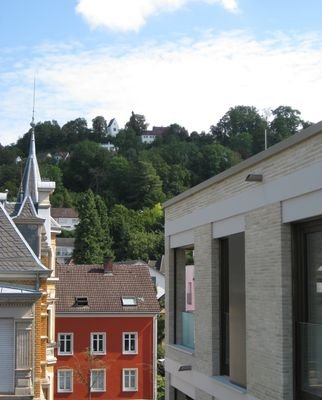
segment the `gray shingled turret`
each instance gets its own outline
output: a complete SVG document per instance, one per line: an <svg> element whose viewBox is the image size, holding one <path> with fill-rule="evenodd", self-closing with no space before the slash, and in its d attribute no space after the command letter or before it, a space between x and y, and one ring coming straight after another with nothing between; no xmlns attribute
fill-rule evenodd
<svg viewBox="0 0 322 400"><path fill-rule="evenodd" d="M35 125L33 120L30 126L32 126L32 130L29 149L29 153L24 170L23 176L21 184L21 189L20 198L18 198L18 202L22 203L24 199L28 196L30 196L35 206L38 202L38 186L41 181L41 179L37 159L36 155L35 138Z"/></svg>

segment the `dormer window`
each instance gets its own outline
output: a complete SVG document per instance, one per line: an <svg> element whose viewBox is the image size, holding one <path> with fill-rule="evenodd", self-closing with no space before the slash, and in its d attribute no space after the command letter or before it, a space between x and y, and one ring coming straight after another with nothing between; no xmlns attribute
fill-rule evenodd
<svg viewBox="0 0 322 400"><path fill-rule="evenodd" d="M87 296L84 296L80 297L76 296L75 299L75 304L73 305L78 306L88 306L88 300Z"/></svg>
<svg viewBox="0 0 322 400"><path fill-rule="evenodd" d="M132 296L122 296L121 301L122 299L122 305L125 306L135 306L137 305L137 301L136 297Z"/></svg>

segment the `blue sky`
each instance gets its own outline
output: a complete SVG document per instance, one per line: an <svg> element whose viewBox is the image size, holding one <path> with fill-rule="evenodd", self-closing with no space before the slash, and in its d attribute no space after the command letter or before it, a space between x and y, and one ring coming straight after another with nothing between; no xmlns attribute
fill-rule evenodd
<svg viewBox="0 0 322 400"><path fill-rule="evenodd" d="M304 119L316 122L322 119L320 96L322 92L322 30L320 20L322 13L322 0L269 0L8 0L1 0L0 21L0 144L13 143L28 130L32 109L33 80L36 75L36 121L57 120L60 125L79 117L86 117L89 127L94 116L102 115L108 120L115 117L122 127L129 118L132 110L145 115L150 127L178 123L190 131L208 131L210 126L218 121L229 108L238 105L254 105L262 114L281 105L289 105L300 110Z"/></svg>

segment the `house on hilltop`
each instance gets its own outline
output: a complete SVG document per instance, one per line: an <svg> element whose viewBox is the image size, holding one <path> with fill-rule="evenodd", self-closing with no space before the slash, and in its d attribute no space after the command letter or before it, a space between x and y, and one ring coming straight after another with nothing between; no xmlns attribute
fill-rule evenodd
<svg viewBox="0 0 322 400"><path fill-rule="evenodd" d="M163 127L157 127L153 126L152 130L147 130L143 131L141 135L141 139L142 143L150 144L154 142L157 137L158 136L162 136L162 135L167 128Z"/></svg>
<svg viewBox="0 0 322 400"><path fill-rule="evenodd" d="M107 134L113 137L117 136L117 135L119 132L119 126L115 118L112 118L107 126Z"/></svg>
<svg viewBox="0 0 322 400"><path fill-rule="evenodd" d="M114 263L110 260L103 265L72 265L56 266L59 279L57 286L56 336L58 345L57 354L55 399L87 399L89 391L95 397L107 399L127 398L136 399L156 399L156 342L156 318L159 312L159 307L147 265L141 262L135 263Z"/></svg>
<svg viewBox="0 0 322 400"><path fill-rule="evenodd" d="M164 204L165 216L166 310L166 400L196 399L211 400L322 400L322 121L171 199ZM194 269L194 306L187 310L188 288L186 272L192 252Z"/></svg>

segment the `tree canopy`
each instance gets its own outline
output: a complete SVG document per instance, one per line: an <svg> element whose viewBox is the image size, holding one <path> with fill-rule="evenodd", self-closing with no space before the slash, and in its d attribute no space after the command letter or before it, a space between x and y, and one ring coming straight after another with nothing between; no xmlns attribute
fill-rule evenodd
<svg viewBox="0 0 322 400"><path fill-rule="evenodd" d="M266 134L269 147L296 133L311 124L302 119L300 111L289 106L282 105L270 111L272 118L268 119L252 106L239 105L229 109L207 132L190 132L175 122L164 129L152 144L142 143L141 136L148 126L143 115L132 112L128 121L115 137L107 135L107 122L103 116L95 116L90 127L82 116L66 123L61 127L56 120L37 123L35 127L37 154L42 177L56 181L56 189L50 200L55 207L73 207L78 209L81 221L75 233L75 261L85 263L101 263L106 256L114 254L116 260L160 258L163 251L163 218L160 203L217 174L264 149ZM31 130L27 131L16 143L9 146L0 146L0 191L9 190L9 201L16 198L29 146ZM102 145L109 142L114 145L114 151L108 150ZM62 153L69 156L62 157Z"/></svg>

